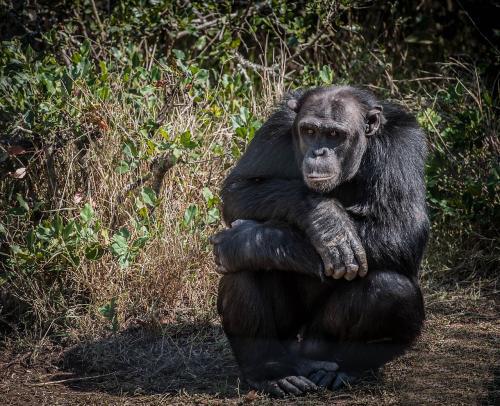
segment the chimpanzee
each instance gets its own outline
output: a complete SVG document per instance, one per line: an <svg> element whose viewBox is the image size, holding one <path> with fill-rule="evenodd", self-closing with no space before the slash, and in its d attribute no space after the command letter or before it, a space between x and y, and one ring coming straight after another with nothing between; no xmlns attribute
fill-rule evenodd
<svg viewBox="0 0 500 406"><path fill-rule="evenodd" d="M219 285L218 308L224 329L244 377L253 388L278 396L297 395L322 387L335 389L403 353L419 334L425 316L422 296L417 277L429 231L425 199L424 169L426 142L424 134L413 117L397 105L379 100L369 91L349 86L329 86L290 93L258 132L237 164L225 181L222 189L223 219L232 226L212 237L218 271L223 274Z"/></svg>

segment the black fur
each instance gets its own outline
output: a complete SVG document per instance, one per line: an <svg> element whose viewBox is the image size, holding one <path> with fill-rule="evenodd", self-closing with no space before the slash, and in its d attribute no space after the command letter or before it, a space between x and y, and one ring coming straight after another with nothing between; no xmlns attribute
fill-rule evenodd
<svg viewBox="0 0 500 406"><path fill-rule="evenodd" d="M351 87L330 87L297 92L289 95L256 134L244 155L225 181L222 192L224 220L229 224L241 219L246 220L214 237L214 249L221 272L225 273L220 284L218 306L224 328L243 373L252 386L278 395L294 393L282 380L290 376L317 377L317 370L307 359L337 362L341 371L354 375L366 369L374 369L401 353L418 335L425 316L417 275L428 236L429 225L425 205L424 165L426 150L425 136L412 116L394 104L378 101L371 92ZM338 145L326 136L315 136L313 145L305 145L299 127L307 109L330 120L321 131L329 131L329 124L344 120L349 126L348 141ZM336 174L335 182L314 187L304 180L318 169ZM322 375L319 383L325 386L334 386L335 373L330 373L332 383ZM316 111L332 104L336 106L328 114ZM368 275L363 277L363 262L368 264ZM295 339L300 331L303 336L300 343ZM328 152L318 157L317 150ZM351 111L344 105L350 100Z"/></svg>

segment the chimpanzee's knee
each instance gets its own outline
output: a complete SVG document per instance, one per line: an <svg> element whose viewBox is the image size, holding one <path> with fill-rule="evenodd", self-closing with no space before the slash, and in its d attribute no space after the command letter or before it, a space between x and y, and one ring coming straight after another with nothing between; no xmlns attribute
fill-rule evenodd
<svg viewBox="0 0 500 406"><path fill-rule="evenodd" d="M294 302L293 287L282 272L269 272L241 272L223 275L220 282L217 306L226 334L249 337L264 336L286 336L299 321L299 312L294 310L296 306Z"/></svg>
<svg viewBox="0 0 500 406"><path fill-rule="evenodd" d="M394 272L386 271L375 271L370 273L364 278L344 283L333 292L324 310L321 323L327 334L341 341L352 341L365 342L374 340L389 339L396 342L408 343L414 340L420 332L425 316L421 291L417 283L405 276Z"/></svg>

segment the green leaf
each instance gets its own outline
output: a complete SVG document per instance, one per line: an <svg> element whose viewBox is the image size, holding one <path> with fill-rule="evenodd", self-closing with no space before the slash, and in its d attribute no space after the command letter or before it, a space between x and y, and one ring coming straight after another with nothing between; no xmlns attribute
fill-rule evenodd
<svg viewBox="0 0 500 406"><path fill-rule="evenodd" d="M214 196L210 189L206 187L204 187L202 191L202 194L206 202L209 202Z"/></svg>
<svg viewBox="0 0 500 406"><path fill-rule="evenodd" d="M101 78L100 76L101 81L106 81L108 77L108 70L105 61L99 61L99 66L101 70Z"/></svg>
<svg viewBox="0 0 500 406"><path fill-rule="evenodd" d="M184 217L183 221L186 226L188 226L191 224L198 214L198 206L195 204L191 204L186 210L184 214Z"/></svg>
<svg viewBox="0 0 500 406"><path fill-rule="evenodd" d="M61 82L62 80L63 87L66 91L67 94L70 95L72 91L73 87L73 81L70 75L66 72L65 72L62 77Z"/></svg>
<svg viewBox="0 0 500 406"><path fill-rule="evenodd" d="M81 48L80 46L80 52L82 56L86 56L88 55L91 48L90 40L86 39L83 41Z"/></svg>
<svg viewBox="0 0 500 406"><path fill-rule="evenodd" d="M195 76L195 79L196 83L200 84L205 85L208 83L209 77L209 71L205 69L200 69Z"/></svg>
<svg viewBox="0 0 500 406"><path fill-rule="evenodd" d="M103 247L101 245L97 243L85 248L85 257L90 260L97 260L101 258L105 252Z"/></svg>
<svg viewBox="0 0 500 406"><path fill-rule="evenodd" d="M326 84L331 84L333 81L333 72L331 68L329 66L325 65L326 66L323 66L319 73L319 76L322 82Z"/></svg>
<svg viewBox="0 0 500 406"><path fill-rule="evenodd" d="M160 127L158 131L162 137L163 138L167 141L170 141L170 137L167 130L163 127Z"/></svg>
<svg viewBox="0 0 500 406"><path fill-rule="evenodd" d="M154 190L148 187L144 187L141 191L141 196L144 203L150 206L154 207L157 203L157 199L156 194Z"/></svg>
<svg viewBox="0 0 500 406"><path fill-rule="evenodd" d="M248 108L244 106L239 108L241 109L240 110L239 115L241 119L242 124L247 124L250 117L250 112Z"/></svg>
<svg viewBox="0 0 500 406"><path fill-rule="evenodd" d="M145 245L149 239L149 236L143 236L138 238L133 242L132 247L135 251L137 251L145 246Z"/></svg>
<svg viewBox="0 0 500 406"><path fill-rule="evenodd" d="M140 56L138 52L134 52L132 56L132 67L135 68L139 66L140 64Z"/></svg>
<svg viewBox="0 0 500 406"><path fill-rule="evenodd" d="M76 228L75 226L75 222L73 221L69 221L67 225L64 228L62 232L62 237L64 241L69 240Z"/></svg>
<svg viewBox="0 0 500 406"><path fill-rule="evenodd" d="M218 222L220 219L220 212L218 208L214 207L210 209L209 209L207 213L207 224L212 224Z"/></svg>
<svg viewBox="0 0 500 406"><path fill-rule="evenodd" d="M94 212L92 206L88 203L86 203L80 212L80 217L84 223L90 223L94 216Z"/></svg>
<svg viewBox="0 0 500 406"><path fill-rule="evenodd" d="M116 306L116 298L112 298L110 302L111 303L106 304L103 306L98 308L99 313L103 316L107 318L111 318L115 314Z"/></svg>
<svg viewBox="0 0 500 406"><path fill-rule="evenodd" d="M178 148L176 148L174 147L172 151L173 157L174 155L175 160L178 160L182 155L182 150Z"/></svg>
<svg viewBox="0 0 500 406"><path fill-rule="evenodd" d="M16 199L18 202L20 206L23 210L27 212L29 211L29 207L27 203L24 199L21 194L17 193L16 195Z"/></svg>
<svg viewBox="0 0 500 406"><path fill-rule="evenodd" d="M193 149L195 146L196 148L196 144L191 138L191 133L189 130L185 130L180 136L180 144L184 147L188 149Z"/></svg>
<svg viewBox="0 0 500 406"><path fill-rule="evenodd" d="M130 236L129 231L125 228L121 228L118 232L114 234L112 238L112 242L110 248L111 252L117 257L121 266L124 267L128 266L128 261L129 249L128 240Z"/></svg>
<svg viewBox="0 0 500 406"><path fill-rule="evenodd" d="M54 219L52 221L53 226L56 235L62 235L63 227L63 220L60 215L56 214L54 217Z"/></svg>
<svg viewBox="0 0 500 406"><path fill-rule="evenodd" d="M130 171L130 167L129 164L125 161L123 160L122 159L116 169L116 172L120 174L122 174L126 173Z"/></svg>
<svg viewBox="0 0 500 406"><path fill-rule="evenodd" d="M97 94L99 98L103 100L107 100L109 96L110 90L111 89L107 86L104 86L97 90Z"/></svg>
<svg viewBox="0 0 500 406"><path fill-rule="evenodd" d="M122 151L124 155L131 159L137 158L139 154L138 151L137 147L135 145L132 141L128 140L124 144Z"/></svg>
<svg viewBox="0 0 500 406"><path fill-rule="evenodd" d="M177 49L173 49L172 51L177 59L182 60L186 59L185 58L185 53L182 51Z"/></svg>
<svg viewBox="0 0 500 406"><path fill-rule="evenodd" d="M109 303L104 305L104 306L98 308L98 312L109 321L110 321L112 331L115 332L117 331L119 327L118 323L117 312L116 298L114 296Z"/></svg>
<svg viewBox="0 0 500 406"><path fill-rule="evenodd" d="M236 159L240 157L241 155L241 151L239 147L235 144L234 143L231 147L231 152L234 158Z"/></svg>

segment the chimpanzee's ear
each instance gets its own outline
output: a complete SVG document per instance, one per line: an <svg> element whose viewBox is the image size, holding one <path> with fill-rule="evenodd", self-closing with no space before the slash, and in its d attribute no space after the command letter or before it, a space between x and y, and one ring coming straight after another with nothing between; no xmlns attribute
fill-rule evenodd
<svg viewBox="0 0 500 406"><path fill-rule="evenodd" d="M383 124L385 124L386 120L383 114L383 107L380 105L376 105L368 112L366 116L365 129L365 136L371 136L377 133Z"/></svg>
<svg viewBox="0 0 500 406"><path fill-rule="evenodd" d="M288 99L287 105L290 109L297 113L298 113L299 109L299 104L297 100L295 99L290 99L289 101Z"/></svg>

